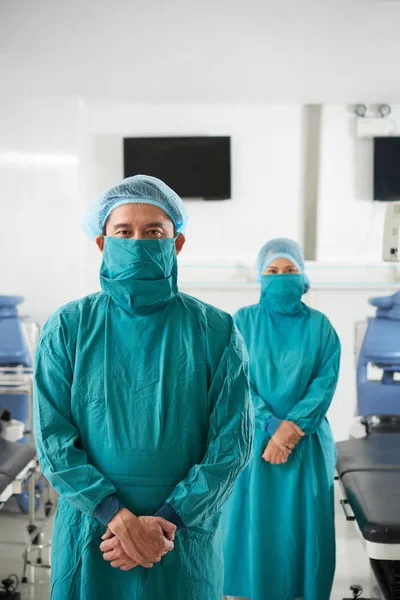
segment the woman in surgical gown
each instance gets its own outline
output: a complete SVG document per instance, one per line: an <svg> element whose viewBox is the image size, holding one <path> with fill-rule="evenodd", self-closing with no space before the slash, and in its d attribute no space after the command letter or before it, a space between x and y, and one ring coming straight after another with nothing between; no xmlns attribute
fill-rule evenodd
<svg viewBox="0 0 400 600"><path fill-rule="evenodd" d="M304 292L308 290L308 281L304 273L304 260L300 247L290 240L278 239L267 243L260 252L258 262L261 296L258 304L241 309L235 316L235 321L244 338L250 357L250 383L256 418L256 428L253 460L238 479L232 496L223 509L223 525L225 572L224 594L256 600L329 600L335 567L334 493L335 446L326 415L337 384L340 356L340 344L336 333L329 321L323 314L306 306L301 299Z"/></svg>

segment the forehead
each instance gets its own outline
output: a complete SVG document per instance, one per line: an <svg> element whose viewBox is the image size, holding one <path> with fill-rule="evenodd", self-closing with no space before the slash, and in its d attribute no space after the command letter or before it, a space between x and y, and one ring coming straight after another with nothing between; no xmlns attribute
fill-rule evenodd
<svg viewBox="0 0 400 600"><path fill-rule="evenodd" d="M273 267L280 268L295 267L294 263L289 260L286 258L281 257L276 259L269 264L268 267L269 268Z"/></svg>
<svg viewBox="0 0 400 600"><path fill-rule="evenodd" d="M171 219L163 210L156 206L150 204L138 203L130 203L118 207L111 212L108 221L109 224L120 223L129 223L136 225L145 224L151 222L158 222L167 224L173 224Z"/></svg>

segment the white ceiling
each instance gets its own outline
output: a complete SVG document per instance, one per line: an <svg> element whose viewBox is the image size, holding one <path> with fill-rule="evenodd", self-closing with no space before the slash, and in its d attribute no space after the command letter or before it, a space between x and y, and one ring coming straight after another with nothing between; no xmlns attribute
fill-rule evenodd
<svg viewBox="0 0 400 600"><path fill-rule="evenodd" d="M307 103L400 102L400 2L395 0L148 0L52 0L0 0L0 86L7 95L78 95L121 102L226 103L258 102L277 103Z"/></svg>

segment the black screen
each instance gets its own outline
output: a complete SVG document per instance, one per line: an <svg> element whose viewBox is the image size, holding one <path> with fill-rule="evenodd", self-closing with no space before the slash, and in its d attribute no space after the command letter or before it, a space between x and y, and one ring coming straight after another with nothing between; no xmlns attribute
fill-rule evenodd
<svg viewBox="0 0 400 600"><path fill-rule="evenodd" d="M209 200L225 200L231 198L231 179L230 175L231 167L230 137L193 137L167 138L124 138L124 173L125 177L141 174L149 175L157 177L166 183L183 198L203 198Z"/></svg>
<svg viewBox="0 0 400 600"><path fill-rule="evenodd" d="M374 139L374 199L382 201L396 201L400 200L400 137L378 137Z"/></svg>

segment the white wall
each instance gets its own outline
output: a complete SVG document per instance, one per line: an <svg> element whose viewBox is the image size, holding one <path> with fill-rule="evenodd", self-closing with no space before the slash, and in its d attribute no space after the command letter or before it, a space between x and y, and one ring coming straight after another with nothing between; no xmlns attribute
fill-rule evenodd
<svg viewBox="0 0 400 600"><path fill-rule="evenodd" d="M0 250L1 294L21 294L27 298L21 312L29 313L41 323L60 305L80 295L82 288L83 243L79 223L82 207L80 168L80 130L85 127L83 119L84 107L79 100L66 98L17 100L1 98L0 103Z"/></svg>
<svg viewBox="0 0 400 600"><path fill-rule="evenodd" d="M128 136L177 135L232 135L232 201L212 203L188 201L189 221L188 242L182 259L208 261L252 261L260 245L269 237L284 235L304 242L304 154L306 120L304 108L299 106L230 106L126 105L98 104L91 107L91 132L94 137L96 171L95 190L99 193L123 177L123 159L122 138ZM380 263L385 203L373 202L373 140L356 138L354 107L325 105L322 110L319 159L317 221L317 260L324 262ZM392 106L392 119L400 125L400 105Z"/></svg>
<svg viewBox="0 0 400 600"><path fill-rule="evenodd" d="M356 139L356 119L352 106L323 106L321 129L317 245L317 256L320 261L376 262L381 260L383 227L386 202L373 202L373 139ZM396 122L400 132L400 105L392 106L391 119Z"/></svg>
<svg viewBox="0 0 400 600"><path fill-rule="evenodd" d="M232 200L220 202L186 201L189 217L188 240L184 256L188 259L213 260L252 260L260 245L270 237L284 234L302 241L302 134L304 110L302 106L208 106L107 105L93 107L91 133L95 136L96 158L96 183L98 193L123 177L122 138L130 136L154 136L227 135L232 137Z"/></svg>

